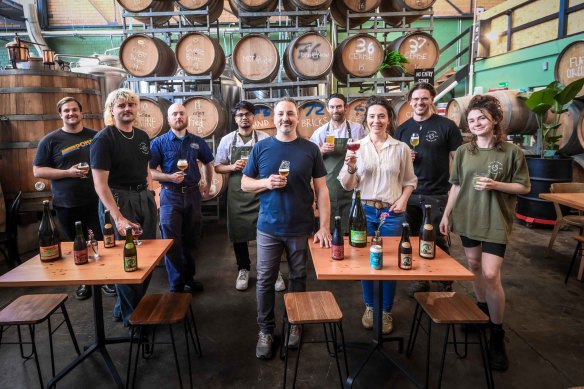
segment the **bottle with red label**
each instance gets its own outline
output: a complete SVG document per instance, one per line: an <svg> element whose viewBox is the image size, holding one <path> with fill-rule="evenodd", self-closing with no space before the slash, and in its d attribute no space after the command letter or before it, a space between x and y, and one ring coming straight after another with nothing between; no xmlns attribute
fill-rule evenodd
<svg viewBox="0 0 584 389"><path fill-rule="evenodd" d="M84 264L88 262L88 250L86 241L84 237L81 221L76 221L75 224L76 234L73 245L74 261L76 265L80 265Z"/></svg>
<svg viewBox="0 0 584 389"><path fill-rule="evenodd" d="M335 216L335 224L333 233L332 238L332 259L337 260L344 260L344 240L341 228L341 216Z"/></svg>

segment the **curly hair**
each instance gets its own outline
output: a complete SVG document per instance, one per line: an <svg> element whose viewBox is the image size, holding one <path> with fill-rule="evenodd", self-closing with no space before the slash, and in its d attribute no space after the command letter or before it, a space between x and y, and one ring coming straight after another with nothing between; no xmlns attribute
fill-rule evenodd
<svg viewBox="0 0 584 389"><path fill-rule="evenodd" d="M114 119L112 110L114 105L119 102L126 102L130 101L134 102L139 105L141 99L131 90L123 88L120 88L109 93L109 94L104 105L104 122L106 126L115 124L115 119ZM138 123L137 116L134 124Z"/></svg>
<svg viewBox="0 0 584 389"><path fill-rule="evenodd" d="M493 96L489 95L475 95L471 100L465 112L465 116L468 117L469 113L474 110L477 110L490 117L493 124L493 132L494 142L493 146L497 151L502 151L505 135L501 123L503 119L503 112L499 100ZM478 151L477 136L473 134L468 147L472 154L474 154Z"/></svg>
<svg viewBox="0 0 584 389"><path fill-rule="evenodd" d="M370 107L377 105L384 107L386 110L388 115L389 121L386 131L388 134L393 135L395 128L395 121L396 115L394 110L389 100L383 97L376 96L372 96L368 98L365 107L365 113L362 125L366 128L368 112Z"/></svg>
<svg viewBox="0 0 584 389"><path fill-rule="evenodd" d="M238 110L240 110L244 109L252 113L253 115L255 112L255 105L250 102L243 100L234 105L231 109L231 114L234 115L236 114Z"/></svg>

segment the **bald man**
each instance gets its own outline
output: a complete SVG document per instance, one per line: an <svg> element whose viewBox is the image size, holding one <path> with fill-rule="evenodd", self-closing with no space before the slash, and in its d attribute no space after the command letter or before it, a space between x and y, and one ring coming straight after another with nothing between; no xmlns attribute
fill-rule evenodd
<svg viewBox="0 0 584 389"><path fill-rule="evenodd" d="M161 182L160 205L160 225L163 239L174 239L174 244L165 256L165 261L171 292L202 291L203 287L202 283L194 279L195 273L195 265L194 252L199 242L202 218L201 209L202 197L209 193L212 178L214 157L210 148L203 139L188 132L187 127L188 121L185 108L182 104L172 104L168 110L168 122L171 129L167 133L156 138L151 143L151 151L152 157L149 163L153 179ZM197 165L197 159L203 163L204 186L199 187L201 174ZM180 160L186 160L188 167L183 171L179 170L176 163Z"/></svg>

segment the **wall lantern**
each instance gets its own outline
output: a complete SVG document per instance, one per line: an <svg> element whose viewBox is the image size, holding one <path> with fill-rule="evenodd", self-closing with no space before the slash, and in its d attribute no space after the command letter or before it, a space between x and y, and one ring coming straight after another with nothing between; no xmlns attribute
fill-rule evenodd
<svg viewBox="0 0 584 389"><path fill-rule="evenodd" d="M8 51L9 57L13 67L13 69L16 69L16 63L21 62L27 62L29 59L29 52L28 45L19 38L16 33L14 40L5 45Z"/></svg>

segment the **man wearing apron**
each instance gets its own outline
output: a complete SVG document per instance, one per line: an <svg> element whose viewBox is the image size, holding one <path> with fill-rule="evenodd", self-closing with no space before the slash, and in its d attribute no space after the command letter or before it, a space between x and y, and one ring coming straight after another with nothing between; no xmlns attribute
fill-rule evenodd
<svg viewBox="0 0 584 389"><path fill-rule="evenodd" d="M265 132L253 130L254 116L255 109L254 105L246 101L240 101L232 109L238 129L223 137L217 149L215 161L215 172L229 174L227 194L227 220L228 234L234 249L239 273L236 282L236 290L246 290L248 287L251 264L248 247L248 242L256 239L256 226L259 208L259 194L242 192L241 187L242 171L254 145L259 141L269 137ZM282 289L283 280L279 274L281 282L280 289Z"/></svg>
<svg viewBox="0 0 584 389"><path fill-rule="evenodd" d="M327 109L331 117L330 122L322 126L315 131L309 140L315 143L319 147L323 156L324 162L327 172L326 181L330 197L331 211L330 216L331 218L330 225L334 227L334 216L341 216L343 234L349 232L349 213L352 200L352 192L344 190L337 178L343 165L346 152L346 145L349 138L358 140L366 136L367 134L363 126L359 123L354 123L347 121L346 116L348 107L346 97L342 94L333 94L328 97Z"/></svg>

